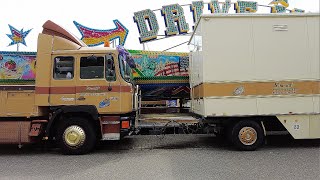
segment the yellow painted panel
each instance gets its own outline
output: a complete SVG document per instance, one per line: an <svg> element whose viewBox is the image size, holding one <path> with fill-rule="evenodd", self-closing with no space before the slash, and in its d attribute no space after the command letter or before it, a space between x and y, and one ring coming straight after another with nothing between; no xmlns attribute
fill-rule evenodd
<svg viewBox="0 0 320 180"><path fill-rule="evenodd" d="M75 105L76 100L75 98L75 94L51 94L50 97L50 104L51 106L60 105Z"/></svg>
<svg viewBox="0 0 320 180"><path fill-rule="evenodd" d="M36 76L36 87L49 87L50 83L52 68L51 67L52 63L51 59L52 43L52 36L50 35L43 34L39 34L38 39L38 44L37 49L38 47L37 54L37 58L36 56L37 61L36 66L37 66L36 70L36 74L39 76Z"/></svg>
<svg viewBox="0 0 320 180"><path fill-rule="evenodd" d="M35 97L35 105L40 106L48 106L49 104L49 94L36 94Z"/></svg>
<svg viewBox="0 0 320 180"><path fill-rule="evenodd" d="M18 92L10 91L12 92L7 92L7 98L5 106L5 114L7 114L9 116L30 116L33 114L35 106L34 103L34 91L28 91Z"/></svg>
<svg viewBox="0 0 320 180"><path fill-rule="evenodd" d="M5 101L4 96L4 92L2 91L0 91L0 117L4 116L3 112L4 114L4 108L5 106L4 105Z"/></svg>
<svg viewBox="0 0 320 180"><path fill-rule="evenodd" d="M51 52L52 52L53 38L51 35L43 34L40 33L38 37L37 55L36 60L37 58L36 67L37 65L36 71L37 77L36 75L35 87L39 89L39 88L48 87L50 86L50 82L52 69ZM36 104L40 106L48 106L49 104L48 102L49 94L42 94L44 95L34 97L36 98ZM39 99L37 98L42 97ZM46 99L48 100L43 100Z"/></svg>
<svg viewBox="0 0 320 180"><path fill-rule="evenodd" d="M53 46L53 51L64 49L62 50L72 50L79 49L80 47L79 45L67 39L61 37L55 36L54 35Z"/></svg>
<svg viewBox="0 0 320 180"><path fill-rule="evenodd" d="M0 91L0 116L3 116L5 103L5 97L4 99L5 93L4 91Z"/></svg>
<svg viewBox="0 0 320 180"><path fill-rule="evenodd" d="M97 109L100 114L115 114L120 113L120 96L119 98L120 93L116 92L107 92L103 91L101 92L93 93L87 92L89 93L77 93L76 97L77 99L77 105L94 105Z"/></svg>
<svg viewBox="0 0 320 180"><path fill-rule="evenodd" d="M126 113L131 112L133 108L132 105L133 100L132 97L133 95L130 93L121 93L121 111L122 113Z"/></svg>

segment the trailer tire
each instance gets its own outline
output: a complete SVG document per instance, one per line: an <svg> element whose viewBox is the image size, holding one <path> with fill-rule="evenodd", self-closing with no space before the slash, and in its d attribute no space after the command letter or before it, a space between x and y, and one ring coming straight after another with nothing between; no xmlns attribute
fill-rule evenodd
<svg viewBox="0 0 320 180"><path fill-rule="evenodd" d="M265 138L263 129L259 123L255 121L251 120L242 120L244 121L240 121L233 126L231 132L230 137L232 142L235 146L237 149L245 151L251 151L255 150L260 147L263 143Z"/></svg>
<svg viewBox="0 0 320 180"><path fill-rule="evenodd" d="M96 134L93 126L87 119L79 117L72 117L68 119L63 119L60 123L57 130L57 135L56 139L62 153L65 154L74 155L78 155L85 154L93 150L96 144Z"/></svg>

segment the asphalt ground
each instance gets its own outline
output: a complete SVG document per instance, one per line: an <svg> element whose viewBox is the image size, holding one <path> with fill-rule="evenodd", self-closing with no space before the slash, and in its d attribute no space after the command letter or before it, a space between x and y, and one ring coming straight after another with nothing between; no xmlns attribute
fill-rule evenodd
<svg viewBox="0 0 320 180"><path fill-rule="evenodd" d="M0 145L0 179L108 179L128 179L133 180L154 179L169 180L174 179L183 180L190 179L194 180L203 179L254 179L307 180L315 180L320 179L320 140L294 140L289 136L274 136L267 139L266 145L255 151L249 152L237 151L230 144L223 140L209 135L187 135L180 134L176 135L154 136L156 135L139 135L128 137L121 141L107 142L103 142L99 143L96 150L90 154L78 156L69 156L60 154L58 148L52 147L45 147L41 145L31 145L18 149L16 145Z"/></svg>

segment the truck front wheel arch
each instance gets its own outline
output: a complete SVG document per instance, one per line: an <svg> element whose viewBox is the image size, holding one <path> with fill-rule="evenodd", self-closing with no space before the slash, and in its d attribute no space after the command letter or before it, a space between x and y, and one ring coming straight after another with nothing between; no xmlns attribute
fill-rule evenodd
<svg viewBox="0 0 320 180"><path fill-rule="evenodd" d="M55 137L57 132L57 129L59 125L62 121L66 121L74 117L80 117L85 119L90 123L92 124L94 129L97 133L97 138L101 138L101 133L99 133L100 129L99 115L97 109L93 106L63 106L59 107L56 107L56 108L52 110L53 114L51 118L50 118L45 132L47 137Z"/></svg>
<svg viewBox="0 0 320 180"><path fill-rule="evenodd" d="M263 127L260 123L254 120L241 120L233 125L229 132L230 138L230 139L237 149L241 150L250 151L255 150L260 147L264 143L265 137L265 135Z"/></svg>
<svg viewBox="0 0 320 180"><path fill-rule="evenodd" d="M89 122L88 119L80 117L71 117L63 121L60 121L57 127L56 138L58 144L62 153L67 154L79 155L80 154L85 154L93 150L95 146L97 138L96 133L96 131L92 123Z"/></svg>

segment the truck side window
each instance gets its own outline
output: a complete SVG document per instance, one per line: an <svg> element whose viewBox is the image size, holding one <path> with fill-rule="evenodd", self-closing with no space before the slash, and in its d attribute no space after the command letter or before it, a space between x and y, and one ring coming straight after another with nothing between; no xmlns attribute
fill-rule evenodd
<svg viewBox="0 0 320 180"><path fill-rule="evenodd" d="M104 57L98 57L92 56L90 57L81 57L80 60L80 78L83 79L100 79L104 78Z"/></svg>
<svg viewBox="0 0 320 180"><path fill-rule="evenodd" d="M54 74L53 72L54 79L59 79L64 80L69 79L73 79L74 75L74 57L70 56L59 56L54 58Z"/></svg>
<svg viewBox="0 0 320 180"><path fill-rule="evenodd" d="M113 56L109 54L109 55L106 56L106 80L109 81L116 81L116 76L115 69L114 60Z"/></svg>

